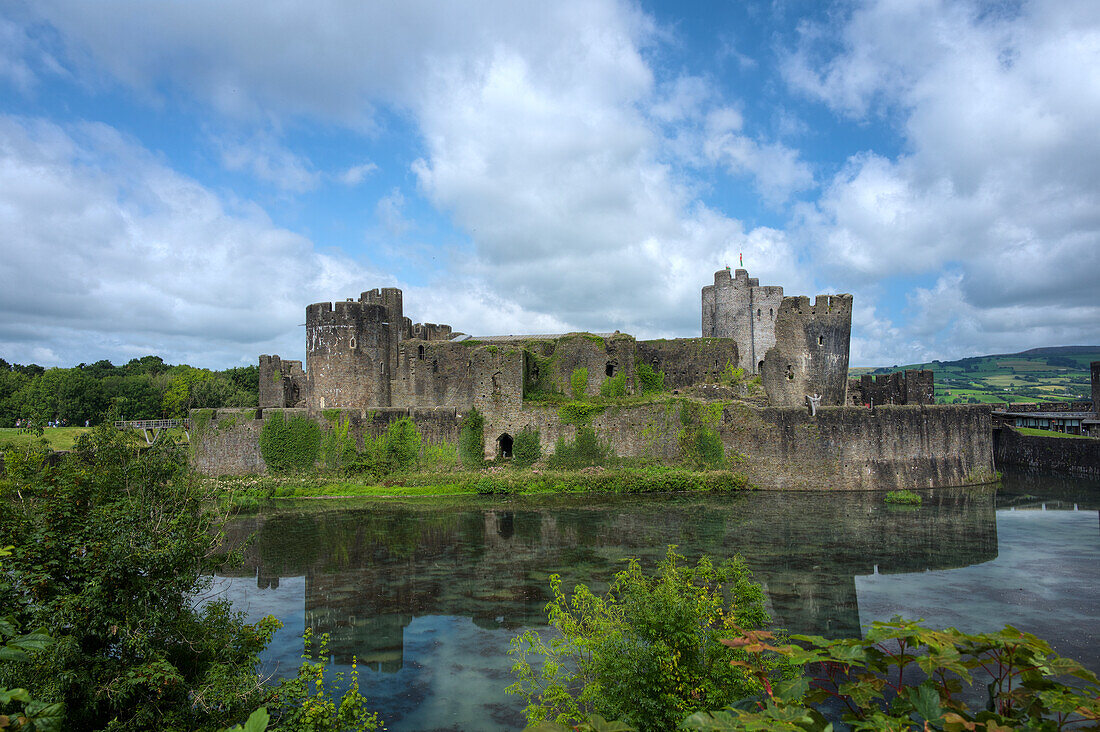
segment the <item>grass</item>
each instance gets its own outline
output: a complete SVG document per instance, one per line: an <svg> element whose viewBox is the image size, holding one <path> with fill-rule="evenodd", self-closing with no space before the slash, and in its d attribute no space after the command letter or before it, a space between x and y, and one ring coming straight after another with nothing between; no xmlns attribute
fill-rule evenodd
<svg viewBox="0 0 1100 732"><path fill-rule="evenodd" d="M83 427L59 427L57 428L46 428L42 437L46 440L52 450L69 450L73 448L78 437L89 430ZM14 428L0 428L0 448L8 446L25 447L34 444L39 439L37 435Z"/></svg>
<svg viewBox="0 0 1100 732"><path fill-rule="evenodd" d="M909 505L922 505L922 497L918 494L908 490L898 490L896 491L890 491L886 494L885 503Z"/></svg>
<svg viewBox="0 0 1100 732"><path fill-rule="evenodd" d="M1082 435L1077 435L1069 434L1047 430L1032 428L1016 427L1015 430L1021 434L1034 436L1060 438L1083 439L1100 439Z"/></svg>
<svg viewBox="0 0 1100 732"><path fill-rule="evenodd" d="M208 480L232 503L245 507L272 500L333 497L409 498L435 496L549 494L555 493L604 494L695 492L736 492L753 488L743 475L726 470L695 471L663 466L650 466L642 468L588 468L578 471L493 468L482 471L423 473L388 476L382 480L344 480L313 476L262 476L226 477Z"/></svg>

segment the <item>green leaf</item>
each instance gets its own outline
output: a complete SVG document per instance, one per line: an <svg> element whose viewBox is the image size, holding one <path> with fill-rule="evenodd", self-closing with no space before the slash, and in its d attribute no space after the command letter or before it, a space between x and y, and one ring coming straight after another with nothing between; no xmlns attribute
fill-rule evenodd
<svg viewBox="0 0 1100 732"><path fill-rule="evenodd" d="M944 711L941 705L938 691L932 681L926 681L916 687L910 687L908 691L908 699L917 714L923 719L933 724L939 724L942 720Z"/></svg>

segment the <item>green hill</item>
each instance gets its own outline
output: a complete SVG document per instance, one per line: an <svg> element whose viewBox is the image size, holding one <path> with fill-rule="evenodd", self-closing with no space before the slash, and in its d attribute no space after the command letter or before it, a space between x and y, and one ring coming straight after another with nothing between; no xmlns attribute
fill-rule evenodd
<svg viewBox="0 0 1100 732"><path fill-rule="evenodd" d="M853 368L849 370L850 377L855 378L863 374L887 374L898 370L927 369L934 372L936 398L939 403L1074 401L1091 399L1089 363L1100 360L1100 346L1066 346L1032 349L1018 353L970 357L954 361L942 361L875 368Z"/></svg>

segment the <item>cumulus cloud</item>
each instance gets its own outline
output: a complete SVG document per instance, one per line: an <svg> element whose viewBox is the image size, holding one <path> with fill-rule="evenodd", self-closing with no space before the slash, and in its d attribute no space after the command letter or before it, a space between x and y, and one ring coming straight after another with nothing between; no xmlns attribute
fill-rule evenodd
<svg viewBox="0 0 1100 732"><path fill-rule="evenodd" d="M247 172L262 182L284 191L299 193L315 189L320 182L321 176L308 160L286 148L271 133L260 133L245 139L222 138L216 141L223 165L230 170Z"/></svg>
<svg viewBox="0 0 1100 732"><path fill-rule="evenodd" d="M1100 82L1093 70L1100 67L1100 6L1091 2L1029 2L1007 8L929 0L910 3L868 2L857 6L836 39L821 38L822 29L807 29L803 47L786 61L788 81L845 115L865 120L879 116L894 117L905 142L904 151L893 159L868 150L854 156L828 184L816 204L802 209L803 235L814 242L818 266L859 287L893 275L937 275L937 285L909 293L911 319L904 325L907 337L940 344L941 352L959 354L983 348L1002 351L1088 338L1099 341L1100 307L1096 297L1096 275L1100 270L1100 143L1093 128L1100 111ZM842 51L815 64L814 56L831 41L839 42Z"/></svg>
<svg viewBox="0 0 1100 732"><path fill-rule="evenodd" d="M352 166L337 174L337 180L347 186L355 186L359 184L370 175L378 170L378 166L372 162L367 162L362 164Z"/></svg>
<svg viewBox="0 0 1100 732"><path fill-rule="evenodd" d="M299 323L305 301L326 299L379 278L357 263L319 252L302 236L274 226L265 213L251 204L232 206L196 181L177 173L137 143L104 124L78 124L66 127L39 120L4 116L0 118L0 231L7 232L0 242L4 266L0 271L0 346L9 361L58 360L58 354L79 355L80 360L113 359L117 361L151 353L204 365L251 362L260 350L301 351L301 342L288 325Z"/></svg>

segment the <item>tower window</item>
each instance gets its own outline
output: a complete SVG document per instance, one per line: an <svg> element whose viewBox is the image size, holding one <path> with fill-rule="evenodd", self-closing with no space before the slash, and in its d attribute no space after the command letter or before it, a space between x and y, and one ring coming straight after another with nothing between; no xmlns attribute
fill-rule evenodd
<svg viewBox="0 0 1100 732"><path fill-rule="evenodd" d="M605 376L610 377L614 375L614 366L612 362L607 362L605 369Z"/></svg>
<svg viewBox="0 0 1100 732"><path fill-rule="evenodd" d="M824 345L824 338L821 334L820 336L819 334L818 343L819 347Z"/></svg>
<svg viewBox="0 0 1100 732"><path fill-rule="evenodd" d="M422 360L424 359L425 354L425 350L423 345L419 346L418 347L418 358Z"/></svg>
<svg viewBox="0 0 1100 732"><path fill-rule="evenodd" d="M762 315L762 309L758 309L757 314L757 315L759 319Z"/></svg>
<svg viewBox="0 0 1100 732"><path fill-rule="evenodd" d="M357 343L356 339L353 335L350 339L349 344L350 349L356 349L357 345Z"/></svg>

